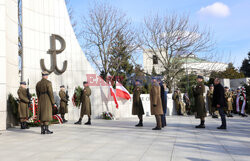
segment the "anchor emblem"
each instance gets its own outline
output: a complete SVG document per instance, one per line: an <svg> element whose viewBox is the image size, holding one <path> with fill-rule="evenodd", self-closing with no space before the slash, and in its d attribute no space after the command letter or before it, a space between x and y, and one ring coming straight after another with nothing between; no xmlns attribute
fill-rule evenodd
<svg viewBox="0 0 250 161"><path fill-rule="evenodd" d="M65 72L67 68L67 63L66 59L63 63L63 68L60 70L57 65L57 60L56 55L62 53L66 47L66 45L65 41L61 36L54 34L53 33L50 37L50 49L46 52L49 54L51 54L51 66L49 70L45 67L44 59L42 59L40 60L40 64L42 71L47 71L50 75L53 71L54 72L57 74L61 74ZM56 40L60 41L61 47L58 51L56 48Z"/></svg>

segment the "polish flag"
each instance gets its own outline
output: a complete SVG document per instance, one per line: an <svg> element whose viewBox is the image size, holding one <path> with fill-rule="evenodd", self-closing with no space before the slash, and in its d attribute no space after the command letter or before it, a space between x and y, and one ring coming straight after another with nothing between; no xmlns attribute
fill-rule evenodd
<svg viewBox="0 0 250 161"><path fill-rule="evenodd" d="M109 84L110 89L110 93L114 100L116 105L117 110L119 106L118 103L116 96L116 94L111 84Z"/></svg>
<svg viewBox="0 0 250 161"><path fill-rule="evenodd" d="M116 96L119 97L123 98L127 100L131 99L131 98L130 94L127 90L123 85L116 81Z"/></svg>

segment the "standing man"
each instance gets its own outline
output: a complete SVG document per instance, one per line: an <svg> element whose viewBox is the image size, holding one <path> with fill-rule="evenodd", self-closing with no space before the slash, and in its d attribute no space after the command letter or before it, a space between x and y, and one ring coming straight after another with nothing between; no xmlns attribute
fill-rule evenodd
<svg viewBox="0 0 250 161"><path fill-rule="evenodd" d="M166 85L164 86L163 82L159 79L158 82L160 86L161 99L163 112L163 115L161 115L162 128L165 128L163 127L167 126L166 121L166 105L167 97L165 93Z"/></svg>
<svg viewBox="0 0 250 161"><path fill-rule="evenodd" d="M153 77L152 80L152 86L150 91L150 95L151 111L151 115L155 115L157 126L151 130L161 130L162 126L161 119L161 115L163 115L162 103L161 100L160 91L160 87L156 79L156 78Z"/></svg>
<svg viewBox="0 0 250 161"><path fill-rule="evenodd" d="M188 116L189 115L191 114L190 101L188 93L188 91L186 90L183 96L183 99L185 104L185 108L187 112Z"/></svg>
<svg viewBox="0 0 250 161"><path fill-rule="evenodd" d="M208 91L207 92L207 96L206 94L207 98L209 111L209 113L212 117L213 118L218 118L218 113L215 107L214 108L212 104L213 98L214 87L213 84L211 84Z"/></svg>
<svg viewBox="0 0 250 161"><path fill-rule="evenodd" d="M79 120L76 122L74 123L77 124L81 125L83 116L86 115L88 116L88 122L85 123L85 125L91 125L91 104L90 100L91 90L89 86L87 81L84 81L83 84L84 88L82 92L81 93L81 112Z"/></svg>
<svg viewBox="0 0 250 161"><path fill-rule="evenodd" d="M200 125L196 126L196 128L205 128L205 124L206 110L205 105L204 98L203 94L205 93L205 87L203 83L203 77L199 75L198 74L197 80L197 84L193 89L193 93L195 100L195 109L194 109L196 113L196 118L199 118L200 120Z"/></svg>
<svg viewBox="0 0 250 161"><path fill-rule="evenodd" d="M26 121L28 120L29 111L28 109L28 105L30 101L28 98L28 95L30 95L28 92L27 88L26 90L26 82L22 81L24 82L20 82L20 86L17 92L19 98L18 111L20 120L21 128L22 129L29 129L28 125Z"/></svg>
<svg viewBox="0 0 250 161"><path fill-rule="evenodd" d="M216 129L226 129L227 127L226 123L226 119L225 115L224 110L226 106L225 92L223 87L220 83L220 79L218 78L217 77L214 81L215 88L214 89L213 100L213 104L211 104L219 110L220 118L221 116L222 125Z"/></svg>
<svg viewBox="0 0 250 161"><path fill-rule="evenodd" d="M55 108L56 106L53 94L52 84L48 79L47 81L49 73L45 71L43 72L42 73L42 77L41 81L38 82L36 86L36 92L38 99L38 110L37 117L41 122L41 134L52 134L53 132L49 130L48 126L50 121L52 121L52 109L53 105Z"/></svg>
<svg viewBox="0 0 250 161"><path fill-rule="evenodd" d="M61 86L60 87L59 95L60 99L60 113L63 120L63 123L65 123L68 121L66 120L65 119L65 113L68 113L68 109L67 104L68 106L68 101L69 101L66 95L65 88L65 86L63 85Z"/></svg>
<svg viewBox="0 0 250 161"><path fill-rule="evenodd" d="M233 97L232 99L233 95L232 97L232 92L230 92L228 87L225 87L225 97L227 105L227 110L226 108L227 113L227 117L233 117L232 113L233 107L232 103L233 101Z"/></svg>
<svg viewBox="0 0 250 161"><path fill-rule="evenodd" d="M141 93L140 81L138 80L136 80L135 85L135 87L133 93L133 98L132 111L132 115L137 115L139 119L139 123L136 125L134 126L141 127L143 126L143 119L144 111L142 102L140 97Z"/></svg>

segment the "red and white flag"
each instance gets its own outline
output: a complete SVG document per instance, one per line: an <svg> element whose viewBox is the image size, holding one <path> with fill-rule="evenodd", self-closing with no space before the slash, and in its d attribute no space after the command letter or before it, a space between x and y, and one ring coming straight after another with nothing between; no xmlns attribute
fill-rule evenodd
<svg viewBox="0 0 250 161"><path fill-rule="evenodd" d="M116 96L116 94L111 84L109 84L110 92L110 93L114 100L116 105L117 110L119 106L118 103Z"/></svg>
<svg viewBox="0 0 250 161"><path fill-rule="evenodd" d="M123 98L127 100L131 99L131 98L130 94L127 90L121 83L117 82L116 83L116 96L119 97Z"/></svg>

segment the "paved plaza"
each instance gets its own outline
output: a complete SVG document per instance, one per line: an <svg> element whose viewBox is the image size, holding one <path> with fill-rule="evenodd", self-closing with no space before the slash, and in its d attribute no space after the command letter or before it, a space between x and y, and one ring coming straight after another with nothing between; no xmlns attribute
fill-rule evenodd
<svg viewBox="0 0 250 161"><path fill-rule="evenodd" d="M133 127L137 122L137 118L123 119L113 121L105 120L93 120L93 126L79 125L74 125L72 121L63 125L55 125L51 126L51 130L55 131L53 135L40 135L40 128L32 128L28 130L22 130L18 128L11 128L6 131L1 131L0 140L0 161L26 161L30 160L35 161L71 161L81 160L92 161L138 161L142 160L149 161L180 161L184 160L191 161L197 161L201 160L206 161L250 161L250 118L246 118L236 117L228 119L228 130L217 130L216 127L220 124L219 119L213 119L208 117L206 121L206 129L195 129L194 126L198 124L199 120L194 119L194 117L183 117L173 116L167 118L168 126L161 131L152 131L151 128L155 126L155 121L153 117L146 117L144 120L144 127L140 128Z"/></svg>

